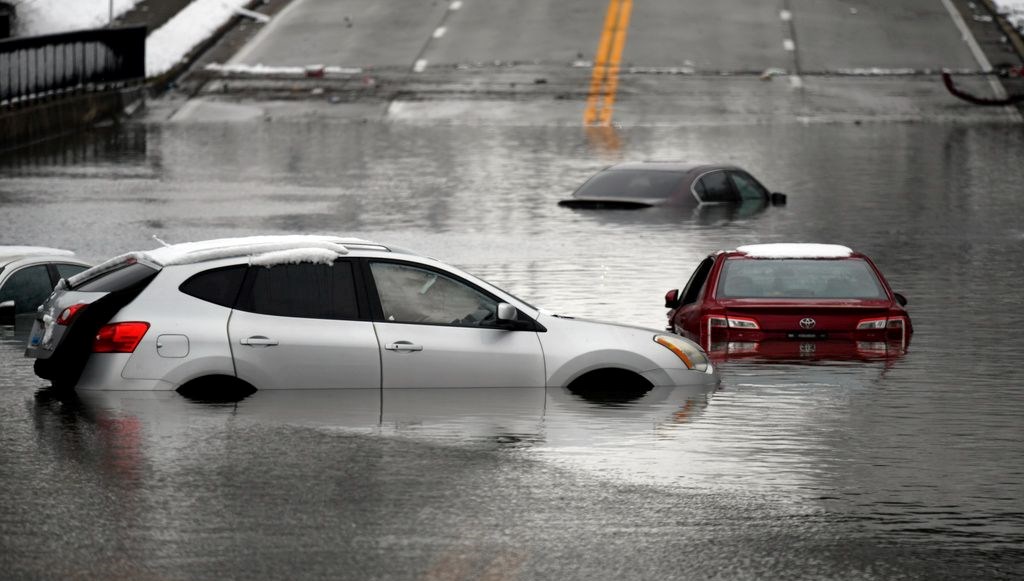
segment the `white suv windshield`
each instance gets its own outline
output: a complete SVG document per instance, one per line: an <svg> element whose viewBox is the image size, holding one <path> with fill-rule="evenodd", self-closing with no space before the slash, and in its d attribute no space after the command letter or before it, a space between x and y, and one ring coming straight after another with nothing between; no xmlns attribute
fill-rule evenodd
<svg viewBox="0 0 1024 581"><path fill-rule="evenodd" d="M807 298L830 299L882 299L887 296L874 273L865 260L852 258L835 260L803 259L730 259L726 261L719 279L716 295L721 298Z"/></svg>

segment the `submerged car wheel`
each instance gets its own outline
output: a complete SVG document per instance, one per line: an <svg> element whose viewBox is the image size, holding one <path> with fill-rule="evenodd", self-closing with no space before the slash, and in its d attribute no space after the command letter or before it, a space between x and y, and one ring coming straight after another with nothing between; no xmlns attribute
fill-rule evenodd
<svg viewBox="0 0 1024 581"><path fill-rule="evenodd" d="M588 401L608 404L627 403L638 399L650 391L653 386L650 382L638 374L627 370L619 369L605 369L588 372L575 380L566 388L572 393Z"/></svg>
<svg viewBox="0 0 1024 581"><path fill-rule="evenodd" d="M238 402L256 392L256 388L246 382L231 376L206 376L187 382L176 390L180 395L196 402L211 403L223 403Z"/></svg>

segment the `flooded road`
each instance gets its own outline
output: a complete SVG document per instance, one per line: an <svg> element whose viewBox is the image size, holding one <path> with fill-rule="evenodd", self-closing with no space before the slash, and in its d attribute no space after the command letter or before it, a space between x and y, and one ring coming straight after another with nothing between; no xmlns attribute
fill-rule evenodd
<svg viewBox="0 0 1024 581"><path fill-rule="evenodd" d="M879 361L728 361L721 366L723 384L713 392L654 391L632 402L589 401L562 390L489 390L328 394L260 392L234 405L192 402L174 394L59 395L48 392L21 355L24 337L8 331L0 342L0 567L13 577L246 578L677 578L1012 579L1024 574L1024 387L1020 253L1024 244L1024 136L1016 126L943 124L815 124L605 128L294 122L134 125L0 159L0 244L36 244L74 249L88 260L155 246L152 235L171 242L253 234L312 232L352 235L419 250L472 272L555 312L663 328L665 291L680 287L707 252L755 242L844 243L873 257L894 288L907 296L916 334L905 356ZM785 207L691 211L575 211L555 205L585 178L608 163L633 159L722 160L742 165L772 189L790 195Z"/></svg>

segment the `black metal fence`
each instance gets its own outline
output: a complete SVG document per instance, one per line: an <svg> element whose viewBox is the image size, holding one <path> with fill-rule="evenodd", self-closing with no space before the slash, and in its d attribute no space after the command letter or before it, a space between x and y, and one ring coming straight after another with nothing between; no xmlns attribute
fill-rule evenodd
<svg viewBox="0 0 1024 581"><path fill-rule="evenodd" d="M104 90L143 81L145 77L145 51L146 27L87 30L60 34L0 40L0 107L8 107L68 93Z"/></svg>

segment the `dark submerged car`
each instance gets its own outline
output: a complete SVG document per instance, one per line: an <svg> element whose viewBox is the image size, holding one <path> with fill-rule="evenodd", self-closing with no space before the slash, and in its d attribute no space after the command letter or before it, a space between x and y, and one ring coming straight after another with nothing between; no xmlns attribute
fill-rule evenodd
<svg viewBox="0 0 1024 581"><path fill-rule="evenodd" d="M693 207L705 205L739 205L743 204L766 205L780 205L786 202L786 194L772 193L750 174L738 166L723 164L693 164L645 161L620 163L603 169L585 182L573 193L571 198L559 201L559 206L574 208L594 208L635 209L656 206Z"/></svg>

